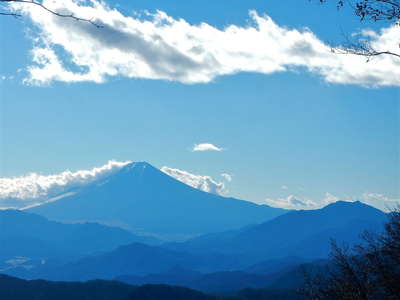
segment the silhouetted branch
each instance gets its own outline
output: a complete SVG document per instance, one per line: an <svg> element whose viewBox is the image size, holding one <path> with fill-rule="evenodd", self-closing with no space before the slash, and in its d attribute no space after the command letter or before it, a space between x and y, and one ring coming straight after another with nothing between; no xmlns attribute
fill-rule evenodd
<svg viewBox="0 0 400 300"><path fill-rule="evenodd" d="M400 0L359 0L355 1L347 0L336 0L338 9L339 8L343 7L347 4L353 9L355 14L362 20L368 19L374 21L380 21L385 20L389 21L394 20L399 24L400 16ZM327 0L318 0L322 3L329 1Z"/></svg>
<svg viewBox="0 0 400 300"><path fill-rule="evenodd" d="M93 19L88 19L79 17L74 15L75 14L66 14L60 13L49 8L45 6L41 3L33 0L29 1L30 0L0 0L0 3L10 3L12 2L17 3L21 3L26 4L35 5L56 16L65 18L69 18L73 19L77 21L87 22L93 25L98 28L101 28L105 26L96 23L91 20ZM10 12L0 12L0 15L8 16L21 17L21 14L14 13Z"/></svg>
<svg viewBox="0 0 400 300"><path fill-rule="evenodd" d="M364 56L367 58L367 62L369 62L372 57L382 55L390 55L395 57L400 58L400 54L390 51L380 51L376 50L372 47L368 41L360 41L354 42L350 40L350 39L346 37L347 42L346 42L344 46L332 47L331 50L333 53L340 54L351 54L355 55Z"/></svg>
<svg viewBox="0 0 400 300"><path fill-rule="evenodd" d="M338 9L348 5L354 11L355 15L359 17L361 21L367 20L378 21L395 21L397 25L400 25L400 0L334 0L337 4ZM367 57L367 63L373 56L386 55L390 55L397 58L400 58L400 54L392 51L383 51L374 49L368 42L363 42L359 41L357 42L348 42L347 45L340 47L332 47L332 52L340 54L352 54ZM330 0L318 0L322 3L328 2Z"/></svg>

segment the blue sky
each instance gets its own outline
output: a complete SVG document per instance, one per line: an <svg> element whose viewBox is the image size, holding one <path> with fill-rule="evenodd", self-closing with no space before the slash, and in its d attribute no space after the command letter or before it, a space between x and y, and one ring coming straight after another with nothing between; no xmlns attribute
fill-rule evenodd
<svg viewBox="0 0 400 300"><path fill-rule="evenodd" d="M107 77L104 83L84 82L60 82L56 80L41 86L23 83L27 75L26 68L32 64L31 50L37 29L26 15L22 20L1 17L0 22L2 39L8 42L2 46L0 72L5 78L0 81L1 105L0 177L21 176L31 172L46 174L59 173L67 169L73 170L88 169L102 165L111 159L119 160L146 161L158 167L166 166L212 177L222 182L221 173L231 174L234 180L225 183L231 196L261 203L267 199L281 199L291 196L320 202L329 193L341 199L361 198L364 193L377 194L392 199L400 198L399 130L400 94L398 85L367 87L362 84L351 84L330 82L317 72L310 72L303 67L267 74L253 71L215 77L205 83L127 77L122 75ZM362 23L347 10L337 11L334 5L321 5L308 1L291 0L281 4L263 1L222 1L158 1L148 0L131 3L106 2L127 16L145 10L154 13L157 8L177 20L181 18L196 26L203 22L221 30L232 24L245 27L252 23L248 10L254 10L261 16L265 13L282 28L293 29L309 28L322 42L341 42L343 32L357 32L364 28L378 29L379 24ZM192 146L200 143L211 143L224 149L220 151L192 152ZM68 52L58 45L54 47L68 65ZM381 62L372 60L369 64L372 68Z"/></svg>

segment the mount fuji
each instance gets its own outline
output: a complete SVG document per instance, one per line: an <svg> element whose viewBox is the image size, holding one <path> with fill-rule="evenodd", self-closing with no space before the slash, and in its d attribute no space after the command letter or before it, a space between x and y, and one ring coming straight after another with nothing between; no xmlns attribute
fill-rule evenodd
<svg viewBox="0 0 400 300"><path fill-rule="evenodd" d="M41 215L53 220L72 222L88 221L116 225L135 232L149 233L167 237L182 237L229 230L263 222L285 213L285 210L236 199L224 197L202 191L191 187L167 175L146 162L137 162L128 164L112 175L87 185L81 188L57 197L57 201L50 201L39 206L29 208L27 211Z"/></svg>

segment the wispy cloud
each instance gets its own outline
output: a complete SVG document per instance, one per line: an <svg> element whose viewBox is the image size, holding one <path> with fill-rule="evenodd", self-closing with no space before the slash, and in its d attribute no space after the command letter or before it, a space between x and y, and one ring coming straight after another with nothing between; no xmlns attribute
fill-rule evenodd
<svg viewBox="0 0 400 300"><path fill-rule="evenodd" d="M14 75L0 75L0 81L12 80L16 77Z"/></svg>
<svg viewBox="0 0 400 300"><path fill-rule="evenodd" d="M281 188L283 190L288 190L288 186L284 185L282 185Z"/></svg>
<svg viewBox="0 0 400 300"><path fill-rule="evenodd" d="M339 201L340 199L336 196L332 194L327 192L326 194L325 192L325 196L322 202L323 205L325 205Z"/></svg>
<svg viewBox="0 0 400 300"><path fill-rule="evenodd" d="M214 145L210 143L203 143L199 144L195 144L192 149L192 151L196 152L199 151L218 151L218 152L223 150L223 149Z"/></svg>
<svg viewBox="0 0 400 300"><path fill-rule="evenodd" d="M379 193L374 193L367 192L363 193L360 199L362 201L373 206L381 208L383 210L390 210L400 205L400 199L398 198L391 198Z"/></svg>
<svg viewBox="0 0 400 300"><path fill-rule="evenodd" d="M288 209L316 209L321 208L329 204L339 201L346 201L350 202L359 201L375 207L382 210L389 210L394 208L398 205L400 205L400 199L390 198L382 194L374 193L364 193L360 196L355 196L351 197L347 196L340 197L327 192L323 198L316 200L305 197L301 197L293 195L290 195L286 197L282 197L275 199L267 198L263 203L271 206Z"/></svg>
<svg viewBox="0 0 400 300"><path fill-rule="evenodd" d="M265 199L265 204L274 207L288 209L314 209L319 207L317 203L311 200L298 197L294 195L289 195L289 196L276 199L273 199L269 198Z"/></svg>
<svg viewBox="0 0 400 300"><path fill-rule="evenodd" d="M82 186L103 178L117 171L130 162L124 162L110 161L101 167L97 167L90 170L69 171L65 171L59 174L51 175L44 175L33 173L25 176L10 178L0 178L0 208L11 207L20 208L44 202L53 197L70 189Z"/></svg>
<svg viewBox="0 0 400 300"><path fill-rule="evenodd" d="M393 57L382 55L367 64L364 57L349 55L338 55L331 52L330 46L324 43L309 29L291 29L277 24L268 15L261 15L254 11L250 12L251 22L246 26L231 25L224 28L218 28L206 23L194 25L183 19L175 19L160 11L140 17L136 15L127 16L99 1L94 0L90 1L69 0L59 1L44 0L43 3L54 10L81 16L102 24L104 28L97 28L91 24L53 16L32 5L11 5L15 9L29 16L35 25L40 29L32 52L33 64L28 67L27 84L45 85L54 81L71 82L89 81L98 83L105 82L108 76L121 76L131 78L161 79L187 83L207 83L219 76L233 74L240 72L253 72L267 74L278 72L296 71L302 69L320 76L327 82L342 84L354 84L366 86L400 86L400 62ZM371 46L380 51L395 51L398 44L399 26L392 25L377 32L363 31L357 35L360 39L369 37Z"/></svg>
<svg viewBox="0 0 400 300"><path fill-rule="evenodd" d="M222 177L227 181L230 182L232 181L232 175L227 173L222 173L221 176Z"/></svg>
<svg viewBox="0 0 400 300"><path fill-rule="evenodd" d="M225 186L223 182L219 182L213 179L212 177L203 175L198 175L192 174L186 171L177 169L171 168L165 166L160 169L168 175L188 185L200 190L211 193L219 195L224 195L226 192Z"/></svg>

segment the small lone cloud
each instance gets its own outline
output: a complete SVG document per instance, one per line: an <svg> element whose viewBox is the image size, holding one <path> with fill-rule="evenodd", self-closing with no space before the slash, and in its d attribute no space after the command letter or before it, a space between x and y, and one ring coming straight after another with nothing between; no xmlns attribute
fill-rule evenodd
<svg viewBox="0 0 400 300"><path fill-rule="evenodd" d="M281 188L283 190L288 190L288 186L284 185L282 185Z"/></svg>
<svg viewBox="0 0 400 300"><path fill-rule="evenodd" d="M223 150L223 148L218 147L210 143L203 143L199 144L196 144L194 145L192 150L193 152L202 151L218 151L218 152Z"/></svg>
<svg viewBox="0 0 400 300"><path fill-rule="evenodd" d="M230 182L232 181L232 175L227 173L222 173L221 176L222 177L227 181Z"/></svg>

